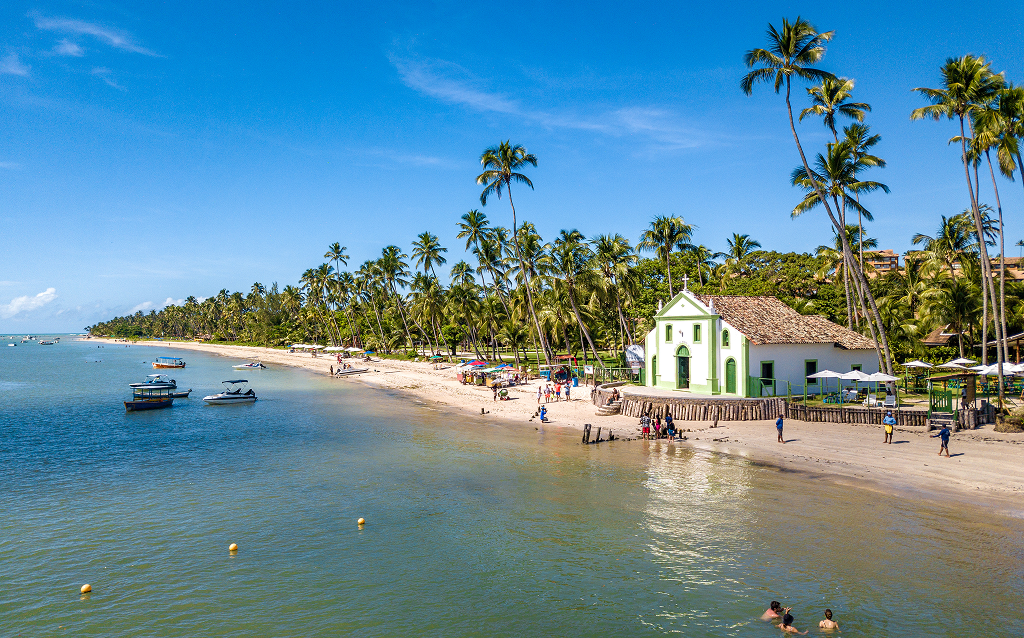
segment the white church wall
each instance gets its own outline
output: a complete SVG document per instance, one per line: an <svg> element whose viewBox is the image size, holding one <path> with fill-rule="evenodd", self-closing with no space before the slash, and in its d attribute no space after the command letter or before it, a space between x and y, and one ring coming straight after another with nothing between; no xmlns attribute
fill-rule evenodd
<svg viewBox="0 0 1024 638"><path fill-rule="evenodd" d="M749 349L749 375L759 377L761 373L761 362L773 361L775 378L777 381L776 394L782 395L787 392L785 381L789 382L794 393L802 393L805 380L805 363L809 360L816 360L818 371L827 369L842 373L852 370L854 365L859 365L863 372L869 374L879 371L875 350L845 350L829 344L784 344L758 345L750 344ZM834 384L834 380L829 381Z"/></svg>

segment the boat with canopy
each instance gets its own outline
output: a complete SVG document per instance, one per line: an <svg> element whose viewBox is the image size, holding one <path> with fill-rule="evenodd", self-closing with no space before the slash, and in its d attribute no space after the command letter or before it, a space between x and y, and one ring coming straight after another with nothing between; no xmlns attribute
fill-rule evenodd
<svg viewBox="0 0 1024 638"><path fill-rule="evenodd" d="M158 357L153 363L153 368L186 368L186 363L181 358L173 357Z"/></svg>
<svg viewBox="0 0 1024 638"><path fill-rule="evenodd" d="M252 403L256 401L257 397L252 389L245 390L243 385L249 382L244 379L237 379L222 382L227 386L227 389L217 394L206 396L203 400L210 404Z"/></svg>
<svg viewBox="0 0 1024 638"><path fill-rule="evenodd" d="M170 408L173 404L174 398L172 395L173 389L168 387L133 387L133 396L132 400L123 402L126 411L138 411L165 408Z"/></svg>
<svg viewBox="0 0 1024 638"><path fill-rule="evenodd" d="M152 389L159 388L175 389L177 387L175 380L167 378L167 376L163 374L154 374L148 375L145 382L129 384L130 388L148 388Z"/></svg>

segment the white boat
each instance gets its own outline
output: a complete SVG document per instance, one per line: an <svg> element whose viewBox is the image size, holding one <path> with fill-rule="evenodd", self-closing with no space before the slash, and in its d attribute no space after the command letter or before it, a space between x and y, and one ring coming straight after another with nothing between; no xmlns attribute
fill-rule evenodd
<svg viewBox="0 0 1024 638"><path fill-rule="evenodd" d="M8 347L16 347L17 345L17 344L12 342L7 344Z"/></svg>
<svg viewBox="0 0 1024 638"><path fill-rule="evenodd" d="M129 387L136 388L148 388L152 389L163 388L176 389L176 381L172 379L168 379L166 375L158 374L153 374L151 375L147 375L147 381L140 383L129 384Z"/></svg>
<svg viewBox="0 0 1024 638"><path fill-rule="evenodd" d="M249 381L242 379L237 380L230 380L222 382L229 387L224 391L214 395L206 396L203 400L209 404L251 403L256 401L257 397L251 388L243 392L243 386Z"/></svg>
<svg viewBox="0 0 1024 638"><path fill-rule="evenodd" d="M339 369L335 370L334 376L346 376L356 374L368 373L369 369L367 368L349 368L347 369Z"/></svg>
<svg viewBox="0 0 1024 638"><path fill-rule="evenodd" d="M250 362L245 364L241 364L232 366L234 369L241 370L251 369L256 370L261 370L267 368L259 359L255 359Z"/></svg>

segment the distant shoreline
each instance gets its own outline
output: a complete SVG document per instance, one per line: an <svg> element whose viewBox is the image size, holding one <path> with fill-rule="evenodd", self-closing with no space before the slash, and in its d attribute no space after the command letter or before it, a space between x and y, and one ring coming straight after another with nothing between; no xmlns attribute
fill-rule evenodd
<svg viewBox="0 0 1024 638"><path fill-rule="evenodd" d="M988 507L1010 516L1024 517L1024 472L1020 472L1019 460L1024 452L1024 434L997 434L989 427L953 435L950 445L953 458L938 457L938 441L923 433L897 430L894 445L884 445L881 427L851 424L812 423L788 420L784 429L787 445L777 443L774 421L723 422L715 429L708 422L676 422L687 441L636 441L624 444L649 446L652 451L675 447L686 447L722 453L789 471L909 498L941 501L960 500ZM497 418L532 428L541 424L531 417L537 408L537 381L509 389L512 400L494 402L491 391L457 382L451 370L433 370L430 363L383 360L369 364L370 374L337 379L338 384L357 379L369 386L400 393L468 417ZM258 356L267 365L287 365L327 376L337 360L328 354L318 357L269 348L174 341L139 341L130 345L174 348L208 353L246 361ZM574 389L573 402L546 403L552 426L581 430L585 423L615 431L618 437L637 437L637 419L622 416L598 417L590 400L590 389L582 386ZM94 338L89 341L122 344L111 339Z"/></svg>

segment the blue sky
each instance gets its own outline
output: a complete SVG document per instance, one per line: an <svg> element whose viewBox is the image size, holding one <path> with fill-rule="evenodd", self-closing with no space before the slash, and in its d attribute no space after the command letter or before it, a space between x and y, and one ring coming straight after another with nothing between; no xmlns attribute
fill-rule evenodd
<svg viewBox="0 0 1024 638"><path fill-rule="evenodd" d="M738 89L744 51L763 44L766 25L798 14L837 34L821 67L856 81L855 97L874 106L866 122L884 138L876 150L890 165L872 176L893 189L864 201L877 220L868 229L884 248L906 250L915 231L933 232L941 215L958 213L968 202L957 151L946 144L954 124L909 121L909 111L925 103L911 88L938 85L938 68L947 55L986 54L1013 82L1024 82L1020 48L1024 18L1014 2L901 8L895 3L826 6L821 3L640 3L518 3L511 7L443 2L314 3L299 11L294 3L246 2L9 2L0 7L0 332L77 331L98 320L228 288L247 290L252 282L294 284L305 268L318 265L330 241L348 246L354 268L392 242L408 251L417 234L430 229L449 249L449 265L464 257L455 226L462 213L479 206L478 157L484 148L506 138L525 145L540 161L529 173L537 190L517 193L517 211L549 238L563 228L577 228L588 236L617 231L634 240L655 214L678 214L699 227L696 240L721 251L730 232L747 232L769 249L808 251L831 238L822 214L788 217L799 196L787 179L799 160L787 127L783 100L763 86L748 98ZM1024 236L1022 185L1000 182L1009 244ZM819 119L798 125L806 147L816 152L829 138ZM511 224L506 200L493 200L482 210L497 223ZM992 201L991 185L982 188L983 201Z"/></svg>

